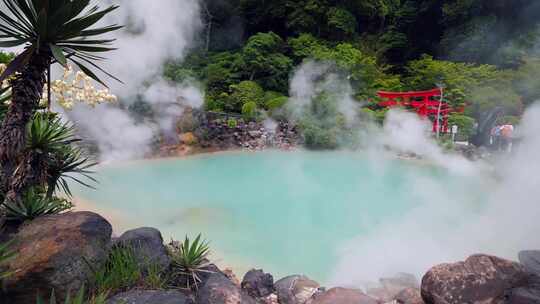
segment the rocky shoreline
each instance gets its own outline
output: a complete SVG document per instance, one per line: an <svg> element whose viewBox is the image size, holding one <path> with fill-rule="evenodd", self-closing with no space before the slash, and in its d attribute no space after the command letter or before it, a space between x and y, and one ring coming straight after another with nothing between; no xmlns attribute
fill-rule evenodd
<svg viewBox="0 0 540 304"><path fill-rule="evenodd" d="M136 284L108 295L107 304L257 304L383 304L387 303L402 304L507 304L540 303L540 251L524 251L519 254L520 263L482 254L473 255L464 261L437 265L428 270L420 282L412 275L400 274L393 278L382 278L378 287L364 291L359 289L335 287L327 288L303 275L291 275L277 280L270 274L258 269L249 270L240 281L230 270L221 270L214 264L207 265L198 288L186 289L174 284L151 290ZM57 299L63 299L68 292L80 289L90 279L93 270L105 263L112 247L130 245L134 250L134 255L141 264L151 262L159 266L166 272L171 268L171 258L164 243L160 232L153 228L140 228L127 231L117 238L112 238L112 225L98 214L90 212L70 212L62 214L43 217L27 223L10 232L4 231L1 239L12 239L17 256L1 267L15 272L4 283L4 291L0 303L20 304L35 303L36 293L44 295L55 289Z"/></svg>

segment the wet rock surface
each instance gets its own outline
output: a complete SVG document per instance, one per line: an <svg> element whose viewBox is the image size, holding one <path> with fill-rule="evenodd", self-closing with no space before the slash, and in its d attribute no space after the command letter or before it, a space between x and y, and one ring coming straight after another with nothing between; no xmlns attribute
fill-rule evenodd
<svg viewBox="0 0 540 304"><path fill-rule="evenodd" d="M342 288L336 287L338 288L332 288L324 292L314 295L313 299L309 301L309 304L379 304L379 302L365 294L361 291L356 289L352 289Z"/></svg>
<svg viewBox="0 0 540 304"><path fill-rule="evenodd" d="M97 268L105 262L110 246L112 227L104 218L97 214L90 212L72 212L63 214L42 217L23 225L15 236L13 250L17 253L16 257L8 262L9 269L16 272L4 281L10 304L23 304L34 303L37 293L48 296L53 288L58 299L63 299L68 291L78 291L84 283L88 281L92 273L90 266Z"/></svg>
<svg viewBox="0 0 540 304"><path fill-rule="evenodd" d="M113 297L106 302L108 304L194 304L191 300L179 291L172 290L166 291L158 290L134 290L126 292L117 295Z"/></svg>
<svg viewBox="0 0 540 304"><path fill-rule="evenodd" d="M252 269L246 273L241 283L242 289L246 291L249 295L253 297L258 298L266 297L273 293L274 289L274 281L272 275L261 270Z"/></svg>
<svg viewBox="0 0 540 304"><path fill-rule="evenodd" d="M293 275L286 277L279 280L274 284L279 303L284 304L303 304L307 302L313 295L319 291L320 285L316 282L303 275Z"/></svg>
<svg viewBox="0 0 540 304"><path fill-rule="evenodd" d="M196 303L201 304L256 304L256 301L232 282L222 273L212 273L203 285L198 289L196 297Z"/></svg>
<svg viewBox="0 0 540 304"><path fill-rule="evenodd" d="M484 255L473 255L463 262L438 265L430 269L427 274L423 277L421 291L422 297L426 303L443 304L482 303L484 304L495 303L503 303L505 297L511 289L520 287L526 284L528 277L524 267L517 263L492 256Z"/></svg>

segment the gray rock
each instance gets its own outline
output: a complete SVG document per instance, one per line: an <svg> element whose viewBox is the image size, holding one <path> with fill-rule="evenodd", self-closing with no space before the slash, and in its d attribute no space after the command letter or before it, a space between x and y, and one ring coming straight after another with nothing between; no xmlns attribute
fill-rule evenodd
<svg viewBox="0 0 540 304"><path fill-rule="evenodd" d="M529 287L523 287L514 289L510 291L506 298L505 304L540 304L540 286L533 286Z"/></svg>
<svg viewBox="0 0 540 304"><path fill-rule="evenodd" d="M116 244L120 244L126 246L130 246L134 251L137 259L140 265L146 266L150 264L157 264L162 268L167 268L170 263L170 258L164 245L162 236L159 230L154 228L144 227L127 231L120 236L116 241Z"/></svg>
<svg viewBox="0 0 540 304"><path fill-rule="evenodd" d="M14 304L23 304L34 303L36 294L47 295L54 289L58 300L62 301L68 291L78 291L84 283L88 281L93 273L91 268L99 268L106 261L110 247L112 227L104 218L97 214L90 212L70 212L64 214L41 217L25 224L15 236L14 250L18 254L6 264L10 270L17 270L14 274L4 281L6 289L9 293L7 303Z"/></svg>
<svg viewBox="0 0 540 304"><path fill-rule="evenodd" d="M505 296L511 289L524 286L527 283L528 275L523 266L517 263L492 256L484 255L473 255L463 262L448 264L443 264L436 266L429 270L422 280L421 294L424 301L431 304L452 304L475 303L489 304L494 303L502 303Z"/></svg>
<svg viewBox="0 0 540 304"><path fill-rule="evenodd" d="M379 304L378 301L368 296L359 290L355 289L351 289L341 288L332 288L322 293L315 295L313 299L308 303L313 304Z"/></svg>
<svg viewBox="0 0 540 304"><path fill-rule="evenodd" d="M193 302L183 294L181 292L173 290L164 291L154 290L133 290L131 291L125 292L117 295L113 297L106 302L108 304L192 304Z"/></svg>
<svg viewBox="0 0 540 304"><path fill-rule="evenodd" d="M389 302L393 300L397 294L406 289L411 288L418 289L419 291L420 286L418 280L414 275L405 273L399 273L393 277L383 278L379 280L379 286L375 288L371 288L367 290L367 294L372 297L376 298L384 302Z"/></svg>
<svg viewBox="0 0 540 304"><path fill-rule="evenodd" d="M421 294L420 289L416 288L407 288L398 293L394 298L395 302L397 302L397 304L424 304L424 302L421 296Z"/></svg>
<svg viewBox="0 0 540 304"><path fill-rule="evenodd" d="M241 283L241 287L251 296L257 298L265 297L271 294L274 290L274 283L273 276L268 273L264 273L262 269L257 270L253 269L246 273Z"/></svg>
<svg viewBox="0 0 540 304"><path fill-rule="evenodd" d="M320 285L316 282L303 275L292 275L281 279L274 284L275 289L277 294L279 303L284 304L303 304L307 302L313 295L319 291Z"/></svg>
<svg viewBox="0 0 540 304"><path fill-rule="evenodd" d="M529 251L521 251L519 254L519 259L520 263L524 266L527 271L538 276L540 276L540 251L536 250L531 250Z"/></svg>
<svg viewBox="0 0 540 304"><path fill-rule="evenodd" d="M224 275L221 273L212 273L203 285L198 289L196 299L196 304L256 304L255 300L244 292Z"/></svg>

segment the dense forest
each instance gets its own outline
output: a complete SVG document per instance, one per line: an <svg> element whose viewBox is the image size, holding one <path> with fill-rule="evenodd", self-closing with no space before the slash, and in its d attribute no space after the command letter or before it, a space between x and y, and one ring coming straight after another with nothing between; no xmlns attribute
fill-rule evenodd
<svg viewBox="0 0 540 304"><path fill-rule="evenodd" d="M465 115L454 115L453 121L469 125L487 110L496 106L503 106L508 120L514 122L528 105L540 97L540 63L538 46L540 2L533 0L355 0L345 1L323 0L204 0L201 11L204 26L197 46L184 62L169 62L164 73L171 80L181 82L191 78L202 82L206 91L205 107L209 110L240 113L249 116L264 110L270 112L286 104L291 75L301 63L310 60L334 63L336 72L346 75L354 89L354 97L360 102L366 102L365 110L380 120L384 117L384 110L376 107L376 90L403 91L429 89L441 84L446 88L448 102L454 105L467 105Z"/></svg>

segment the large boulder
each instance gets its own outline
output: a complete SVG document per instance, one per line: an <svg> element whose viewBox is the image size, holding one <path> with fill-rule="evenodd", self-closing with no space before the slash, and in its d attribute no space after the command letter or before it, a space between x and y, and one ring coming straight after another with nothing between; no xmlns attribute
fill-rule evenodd
<svg viewBox="0 0 540 304"><path fill-rule="evenodd" d="M242 289L246 291L250 296L257 298L266 297L271 294L274 290L274 281L272 275L261 270L252 269L246 273L241 283Z"/></svg>
<svg viewBox="0 0 540 304"><path fill-rule="evenodd" d="M198 289L196 299L196 304L256 304L256 301L232 282L222 273L212 273L203 285Z"/></svg>
<svg viewBox="0 0 540 304"><path fill-rule="evenodd" d="M309 301L309 304L378 304L378 301L368 296L361 291L356 289L350 289L338 287L336 288L332 288L322 293L315 295L312 300Z"/></svg>
<svg viewBox="0 0 540 304"><path fill-rule="evenodd" d="M507 304L540 304L540 251L536 250L531 250L529 251L523 251L519 253L519 260L529 274L530 275L526 286L513 289L507 294Z"/></svg>
<svg viewBox="0 0 540 304"><path fill-rule="evenodd" d="M537 276L540 277L540 251L536 250L530 250L526 251L521 251L518 256L519 258L520 263L525 267L525 270L532 274Z"/></svg>
<svg viewBox="0 0 540 304"><path fill-rule="evenodd" d="M281 279L277 281L274 285L278 298L279 304L303 304L307 302L313 295L319 291L320 285L316 282L303 275L292 275Z"/></svg>
<svg viewBox="0 0 540 304"><path fill-rule="evenodd" d="M192 304L193 302L183 294L181 292L173 290L157 291L159 290L134 290L122 293L121 293L108 300L106 303L109 304Z"/></svg>
<svg viewBox="0 0 540 304"><path fill-rule="evenodd" d="M463 262L438 265L429 270L422 280L421 293L425 303L443 304L483 303L482 304L500 303L505 296L512 288L522 286L527 283L528 276L523 266L517 263L492 256L484 255L473 255Z"/></svg>
<svg viewBox="0 0 540 304"><path fill-rule="evenodd" d="M63 299L68 291L78 291L81 287L90 277L93 269L100 267L106 261L110 246L112 229L111 225L100 215L89 212L72 212L59 215L46 216L25 224L15 236L14 249L17 253L16 257L8 262L8 268L16 272L4 281L10 304L26 304L35 302L36 294L49 295L54 288L57 298Z"/></svg>
<svg viewBox="0 0 540 304"><path fill-rule="evenodd" d="M163 269L167 268L170 263L170 258L164 245L162 236L159 230L154 228L144 227L127 231L124 233L116 240L115 244L132 247L133 249L137 260L140 266L146 267L150 264L157 264Z"/></svg>

